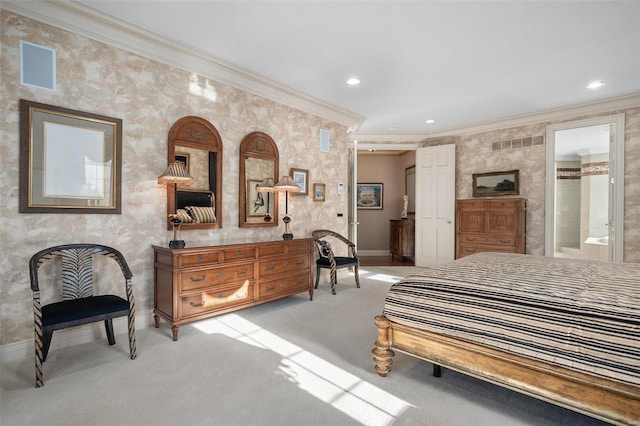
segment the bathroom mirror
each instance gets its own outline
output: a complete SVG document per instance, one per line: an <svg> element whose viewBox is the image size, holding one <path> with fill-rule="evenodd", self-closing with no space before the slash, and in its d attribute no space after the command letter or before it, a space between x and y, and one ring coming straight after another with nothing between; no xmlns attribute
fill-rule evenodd
<svg viewBox="0 0 640 426"><path fill-rule="evenodd" d="M258 185L264 182L266 178L272 178L272 183L277 183L277 173L279 169L279 156L277 146L270 136L262 132L253 132L244 137L240 145L239 184L239 227L268 227L277 226L278 213L276 196L276 192L258 192Z"/></svg>
<svg viewBox="0 0 640 426"><path fill-rule="evenodd" d="M202 117L188 116L180 119L170 128L168 140L168 163L182 162L193 180L191 185L185 186L178 184L177 188L172 185L167 185L167 206L168 214L178 213L183 220L180 230L195 229L210 229L221 228L222 208L222 139L214 126ZM172 229L171 223L167 217L167 229Z"/></svg>

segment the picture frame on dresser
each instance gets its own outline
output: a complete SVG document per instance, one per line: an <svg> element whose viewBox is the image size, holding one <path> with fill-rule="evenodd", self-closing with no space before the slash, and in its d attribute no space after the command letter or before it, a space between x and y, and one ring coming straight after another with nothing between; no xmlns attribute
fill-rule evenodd
<svg viewBox="0 0 640 426"><path fill-rule="evenodd" d="M121 119L20 99L20 176L19 213L90 213L121 214L122 124Z"/></svg>
<svg viewBox="0 0 640 426"><path fill-rule="evenodd" d="M472 183L473 197L486 197L510 195L519 195L519 170L509 170L511 171L506 171L472 174Z"/></svg>

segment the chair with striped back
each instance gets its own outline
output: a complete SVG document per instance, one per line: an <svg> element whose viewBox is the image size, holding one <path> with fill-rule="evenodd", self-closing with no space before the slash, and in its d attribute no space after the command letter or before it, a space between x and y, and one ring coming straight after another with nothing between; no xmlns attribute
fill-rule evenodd
<svg viewBox="0 0 640 426"><path fill-rule="evenodd" d="M340 234L330 230L315 230L311 233L315 241L319 256L316 262L316 269L315 288L318 288L319 278L321 269L329 269L332 294L336 295L337 273L337 269L349 267L353 267L355 276L356 287L360 288L359 278L358 274L359 262L355 244ZM330 242L327 237L330 237L347 245L348 250L350 251L349 256L336 256Z"/></svg>
<svg viewBox="0 0 640 426"><path fill-rule="evenodd" d="M115 317L128 316L128 327L130 358L135 359L137 355L135 336L135 303L131 284L132 273L124 257L119 251L107 246L91 244L68 244L45 249L32 256L29 263L31 287L33 294L36 387L43 387L43 364L46 360L54 331L100 321L104 322L109 345L115 345L115 340L112 321ZM115 294L94 295L94 259L97 255L114 260L118 265L124 277L126 299ZM59 274L61 289L56 292L61 293L62 301L41 305L41 296L39 270L41 266L56 258L61 259L61 270L60 274L52 273L55 278ZM101 274L100 281L105 280Z"/></svg>

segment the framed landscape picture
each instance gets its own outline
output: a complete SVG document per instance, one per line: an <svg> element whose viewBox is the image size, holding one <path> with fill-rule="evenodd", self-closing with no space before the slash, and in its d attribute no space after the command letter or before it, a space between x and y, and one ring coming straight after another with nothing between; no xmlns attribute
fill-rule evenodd
<svg viewBox="0 0 640 426"><path fill-rule="evenodd" d="M512 195L519 195L519 170L512 170L511 171L484 173L472 175L473 179L473 197L493 196Z"/></svg>
<svg viewBox="0 0 640 426"><path fill-rule="evenodd" d="M383 210L383 183L358 183L356 195L358 209Z"/></svg>

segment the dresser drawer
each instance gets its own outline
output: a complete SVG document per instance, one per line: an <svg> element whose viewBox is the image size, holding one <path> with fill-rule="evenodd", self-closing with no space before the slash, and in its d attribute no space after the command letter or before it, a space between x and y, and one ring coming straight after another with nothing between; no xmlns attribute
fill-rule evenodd
<svg viewBox="0 0 640 426"><path fill-rule="evenodd" d="M263 281L258 284L258 299L274 297L286 294L293 294L304 291L308 291L310 285L309 274L307 271L306 273L283 278Z"/></svg>
<svg viewBox="0 0 640 426"><path fill-rule="evenodd" d="M245 281L236 285L224 286L219 289L202 292L195 295L180 297L180 310L182 318L202 314L211 311L218 310L244 303L249 303L253 301L254 286L253 282Z"/></svg>
<svg viewBox="0 0 640 426"><path fill-rule="evenodd" d="M292 242L287 244L287 253L288 255L297 254L308 254L310 250L309 247L309 242L305 241L299 241L297 242Z"/></svg>
<svg viewBox="0 0 640 426"><path fill-rule="evenodd" d="M255 256L256 251L255 247L241 247L233 249L223 251L224 261L229 262L238 260L253 259L257 256Z"/></svg>
<svg viewBox="0 0 640 426"><path fill-rule="evenodd" d="M309 255L302 255L288 258L269 261L263 261L259 262L259 276L262 277L274 275L284 272L289 271L293 272L297 271L308 270L309 266Z"/></svg>
<svg viewBox="0 0 640 426"><path fill-rule="evenodd" d="M485 252L498 252L515 253L515 247L503 246L482 246L462 245L461 243L459 250L459 258L464 256L476 253Z"/></svg>
<svg viewBox="0 0 640 426"><path fill-rule="evenodd" d="M258 257L262 258L263 257L279 255L283 255L285 251L284 243L280 243L276 244L262 245L258 247Z"/></svg>
<svg viewBox="0 0 640 426"><path fill-rule="evenodd" d="M216 252L207 252L192 254L185 254L180 256L178 262L180 266L184 267L209 264L216 263L220 263L220 252L214 251Z"/></svg>
<svg viewBox="0 0 640 426"><path fill-rule="evenodd" d="M493 236L471 235L460 235L460 244L467 246L479 245L486 246L505 246L513 248L516 246L516 238L511 236Z"/></svg>
<svg viewBox="0 0 640 426"><path fill-rule="evenodd" d="M516 210L522 206L522 201L515 199L505 199L503 200L495 200L487 201L487 206L486 204L487 209L499 209Z"/></svg>
<svg viewBox="0 0 640 426"><path fill-rule="evenodd" d="M221 284L227 282L232 282L246 280L252 280L254 277L254 263L247 263L245 264L190 271L184 271L180 273L180 291L182 292L197 289L205 288Z"/></svg>

